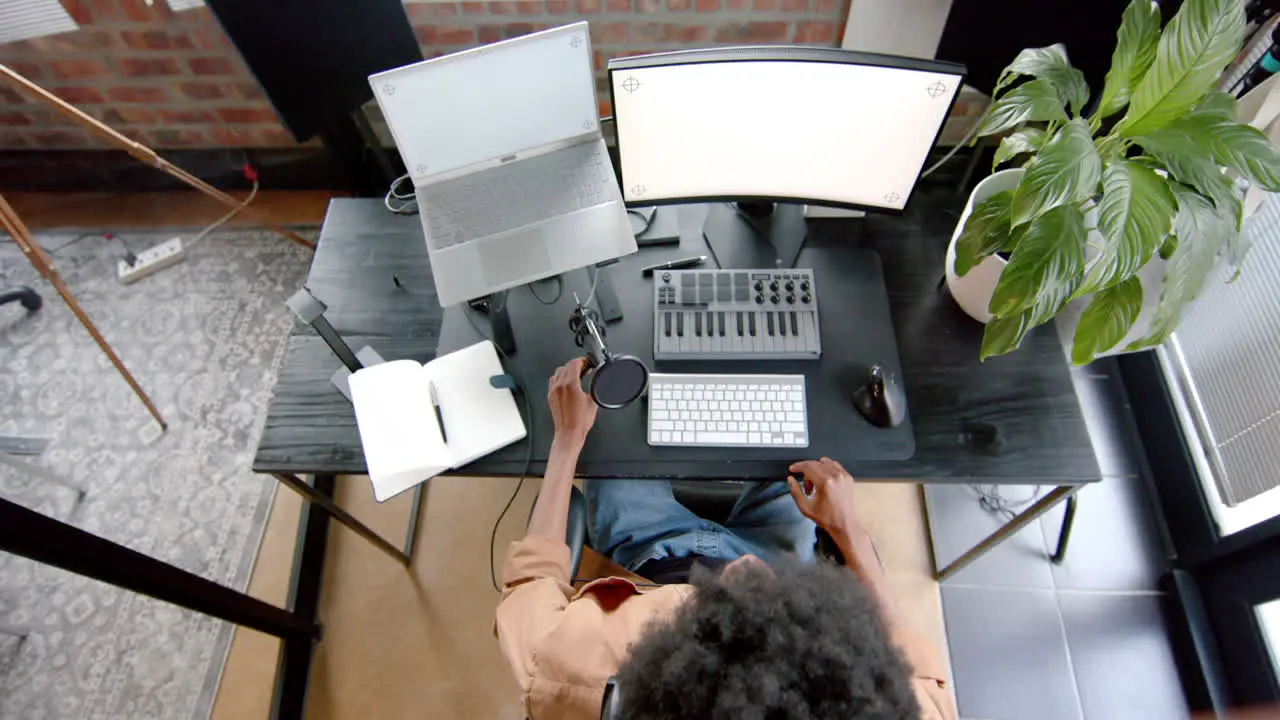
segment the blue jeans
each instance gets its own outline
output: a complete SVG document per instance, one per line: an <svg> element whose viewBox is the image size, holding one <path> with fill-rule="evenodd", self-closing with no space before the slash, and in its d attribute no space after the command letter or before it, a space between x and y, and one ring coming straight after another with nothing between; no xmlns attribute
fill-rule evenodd
<svg viewBox="0 0 1280 720"><path fill-rule="evenodd" d="M649 560L694 555L710 558L731 560L752 553L771 565L788 556L812 563L814 554L815 524L800 513L785 482L748 483L723 524L700 518L677 501L667 480L620 480L589 480L584 483L588 517L588 533L591 546L628 570L634 571Z"/></svg>

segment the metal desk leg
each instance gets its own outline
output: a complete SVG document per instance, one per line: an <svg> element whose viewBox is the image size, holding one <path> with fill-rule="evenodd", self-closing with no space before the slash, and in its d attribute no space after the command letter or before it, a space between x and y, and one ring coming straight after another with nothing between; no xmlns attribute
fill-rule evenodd
<svg viewBox="0 0 1280 720"><path fill-rule="evenodd" d="M935 569L935 579L940 581L946 579L974 561L1039 517L1063 500L1072 497L1081 487L1077 485L1057 487L1000 527L958 558L940 570Z"/></svg>
<svg viewBox="0 0 1280 720"><path fill-rule="evenodd" d="M300 618L290 612L98 536L0 498L0 552L7 552L208 615L282 638L286 642L297 640L308 642L319 634L319 628L311 620Z"/></svg>
<svg viewBox="0 0 1280 720"><path fill-rule="evenodd" d="M425 481L415 487L413 501L413 507L408 524L404 549L404 553L408 558L412 559L415 546L417 531L423 504Z"/></svg>
<svg viewBox="0 0 1280 720"><path fill-rule="evenodd" d="M411 557L407 552L394 546L371 529L337 505L331 497L321 492L295 475L288 473L272 473L275 478L297 492L310 502L320 506L335 519L405 566L410 565Z"/></svg>
<svg viewBox="0 0 1280 720"><path fill-rule="evenodd" d="M1051 560L1055 564L1060 564L1065 557L1074 520L1078 499L1074 494L1068 498L1058 541L1057 548Z"/></svg>

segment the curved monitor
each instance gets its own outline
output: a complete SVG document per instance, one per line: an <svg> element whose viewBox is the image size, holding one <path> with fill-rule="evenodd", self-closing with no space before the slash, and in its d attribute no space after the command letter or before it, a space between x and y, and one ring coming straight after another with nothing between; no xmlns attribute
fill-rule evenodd
<svg viewBox="0 0 1280 720"><path fill-rule="evenodd" d="M961 65L831 49L791 47L745 47L672 52L610 60L608 67L620 157L624 199L630 205L648 205L695 200L776 200L895 212L904 210L961 86L966 71Z"/></svg>

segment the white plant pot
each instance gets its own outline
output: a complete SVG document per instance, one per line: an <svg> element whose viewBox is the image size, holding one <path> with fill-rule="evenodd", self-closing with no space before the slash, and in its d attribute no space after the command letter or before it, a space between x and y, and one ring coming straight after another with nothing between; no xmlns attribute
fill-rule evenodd
<svg viewBox="0 0 1280 720"><path fill-rule="evenodd" d="M974 207L997 193L1016 188L1024 171L1020 168L999 171L979 182L972 192L953 233L946 255L946 280L950 293L967 315L984 324L993 318L988 309L994 289L1006 264L1005 260L996 255L989 256L962 277L956 274L954 267L956 256L956 243Z"/></svg>
<svg viewBox="0 0 1280 720"><path fill-rule="evenodd" d="M950 293L966 314L985 324L993 318L988 310L991 297L1007 262L995 254L988 257L962 277L955 273L955 245L974 206L999 192L1015 189L1022 176L1024 170L1017 168L996 172L982 181L974 188L951 238L946 257L946 280ZM1112 348L1099 354L1100 357L1122 354L1128 345L1149 335L1151 322L1158 306L1162 289L1166 262L1157 256L1139 271L1139 279L1144 291L1143 307L1130 332ZM1080 318L1089 301L1085 299L1069 303L1056 317L1057 330L1069 354ZM1102 239L1096 230L1097 218L1095 209L1085 214L1091 245L1086 248L1086 267L1096 260L1097 251L1093 246L1101 243Z"/></svg>

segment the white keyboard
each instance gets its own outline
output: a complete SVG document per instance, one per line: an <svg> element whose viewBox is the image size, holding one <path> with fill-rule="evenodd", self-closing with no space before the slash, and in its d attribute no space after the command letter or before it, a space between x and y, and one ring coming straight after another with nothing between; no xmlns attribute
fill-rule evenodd
<svg viewBox="0 0 1280 720"><path fill-rule="evenodd" d="M433 246L438 249L512 230L608 202L614 196L609 191L611 184L617 186L611 163L600 143L586 143L428 186L422 191L423 211L428 220Z"/></svg>
<svg viewBox="0 0 1280 720"><path fill-rule="evenodd" d="M650 374L648 401L648 443L653 446L773 447L807 447L809 443L804 375L661 374Z"/></svg>

